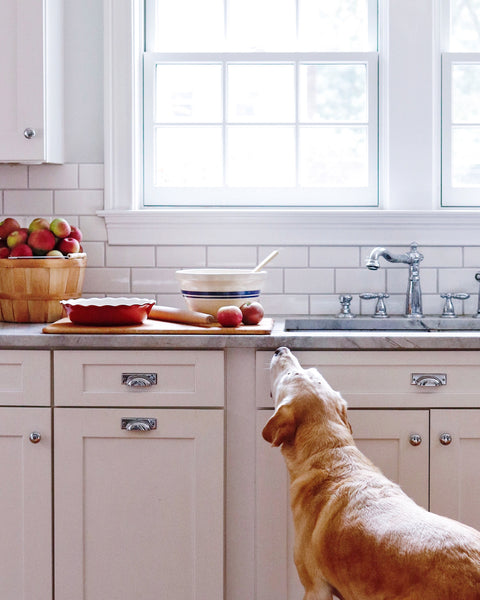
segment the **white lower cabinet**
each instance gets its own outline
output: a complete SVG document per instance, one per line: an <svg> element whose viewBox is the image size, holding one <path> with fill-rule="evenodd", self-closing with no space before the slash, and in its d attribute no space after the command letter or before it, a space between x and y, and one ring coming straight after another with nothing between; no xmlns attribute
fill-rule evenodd
<svg viewBox="0 0 480 600"><path fill-rule="evenodd" d="M0 413L0 599L5 600L52 600L52 526L51 475L51 408L1 407Z"/></svg>
<svg viewBox="0 0 480 600"><path fill-rule="evenodd" d="M55 600L156 600L160 598L180 600L222 600L223 593L223 410L180 409L133 409L55 408L55 490ZM146 422L151 430L134 429Z"/></svg>
<svg viewBox="0 0 480 600"><path fill-rule="evenodd" d="M55 434L54 485L55 600L222 600L224 587L224 384L223 351L58 351L54 357L55 384L54 429Z"/></svg>
<svg viewBox="0 0 480 600"><path fill-rule="evenodd" d="M350 406L349 417L357 445L387 476L397 483L419 504L432 511L453 518L480 529L480 470L477 465L480 454L480 392L472 382L480 371L480 354L475 352L314 352L295 352L303 366L316 366L334 388L340 390ZM296 600L304 594L293 561L294 532L290 513L287 472L280 450L269 446L261 437L261 431L273 410L268 405L268 364L272 353L257 352L257 432L255 545L257 549L256 564L256 600ZM446 375L446 385L416 386L411 383L413 372L429 375Z"/></svg>

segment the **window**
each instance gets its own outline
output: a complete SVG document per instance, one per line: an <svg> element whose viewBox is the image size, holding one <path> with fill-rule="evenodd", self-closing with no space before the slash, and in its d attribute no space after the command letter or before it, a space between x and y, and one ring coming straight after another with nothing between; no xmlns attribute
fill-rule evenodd
<svg viewBox="0 0 480 600"><path fill-rule="evenodd" d="M448 51L443 54L442 61L443 78L442 83L443 111L442 148L442 206L480 206L480 24L480 0L450 0L446 5L448 11L444 16L446 24L446 47Z"/></svg>
<svg viewBox="0 0 480 600"><path fill-rule="evenodd" d="M144 111L144 206L376 206L378 202L377 29L377 9L376 0L215 0L147 0L146 5L146 52L144 58L145 98Z"/></svg>
<svg viewBox="0 0 480 600"><path fill-rule="evenodd" d="M358 244L387 243L404 245L415 239L421 244L478 244L480 211L464 201L453 201L453 195L463 191L476 194L476 187L463 188L440 185L452 155L448 146L449 129L447 77L442 77L441 49L449 49L443 60L443 72L448 71L448 60L461 50L464 63L468 57L464 48L441 44L442 23L450 23L450 0L381 0L378 4L378 58L375 51L375 28L371 1L368 5L368 28L361 29L368 46L311 48L311 40L303 46L298 44L299 31L305 38L338 39L338 30L331 26L318 35L309 36L299 27L301 7L310 6L308 0L295 0L295 32L289 37L283 32L280 40L274 36L277 28L264 25L275 9L275 26L290 23L287 0L269 1L270 12L249 20L250 42L259 31L268 34L269 47L239 46L238 41L246 38L233 28L232 18L244 7L258 11L259 3L248 0L230 1L233 12L218 12L218 0L190 1L193 12L197 6L217 8L217 18L209 19L206 26L217 26L217 33L208 32L209 46L196 53L180 39L176 42L163 17L156 27L163 28L168 47L157 47L144 37L146 0L105 0L105 210L98 213L106 219L109 244L209 244L213 238L218 244ZM356 193L363 188L322 187L316 179L318 172L300 168L299 146L320 133L344 126L368 128L367 139L377 123L373 112L370 75L375 72L378 59L378 91L373 89L378 107L378 148L368 144L369 154L374 147L378 157L378 190L373 195ZM143 139L144 123L143 66L150 72L145 103L149 112L150 152L154 155L155 128L167 133L159 137L159 152L171 159L164 142L175 128L174 145L196 126L203 136L206 127L217 128L222 133L209 141L218 146L217 160L222 162L222 186L215 187L196 166L191 172L197 179L197 187L189 187L171 167L170 174L154 171L155 159L150 163L150 183L144 182ZM231 131L246 136L274 126L291 141L290 154L295 156L295 187L271 187L263 180L262 185L229 187L225 183L245 183L238 168L248 163L248 155L228 169L228 159L235 147L225 144ZM303 79L321 82L333 79L332 72L349 68L367 90L367 124L363 91L349 117L358 120L350 123L342 105L333 117L316 104L313 113L310 109L311 101L299 102ZM227 82L241 99L248 98L264 85L260 73L264 67L271 69L271 79L277 90L293 78L293 92L285 93L281 103L273 107L277 121L269 122L261 105L254 114L251 106L232 105ZM181 74L194 67L220 95L210 106L185 104L185 93L202 97L205 87L195 85L196 77L171 76L171 67ZM174 116L171 101L153 95L157 67L166 81L173 80ZM460 100L469 107L458 127L473 138L477 127L474 104L467 97ZM475 171L455 153L456 177L464 171L471 178ZM480 0L452 0L465 16ZM173 20L186 13L184 0L164 4L177 12L170 15ZM311 6L351 6L348 0L315 0ZM248 76L253 92L248 94L243 83L252 69L258 74ZM230 46L226 41L222 25L233 34ZM185 92L182 80L188 78L194 87ZM458 39L467 39L465 26ZM264 169L257 176L266 177L270 171ZM320 23L312 21L312 31L316 31ZM377 185L369 173L368 185ZM455 77L472 72L459 70ZM167 192L176 201L163 199ZM298 135L304 127L308 137ZM184 142L185 153L192 149ZM441 102L442 88L446 102ZM231 196L224 204L225 193Z"/></svg>

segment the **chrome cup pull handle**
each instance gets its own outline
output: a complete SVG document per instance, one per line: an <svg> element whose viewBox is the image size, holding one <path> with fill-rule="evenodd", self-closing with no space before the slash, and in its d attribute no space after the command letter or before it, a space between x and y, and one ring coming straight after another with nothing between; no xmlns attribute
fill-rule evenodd
<svg viewBox="0 0 480 600"><path fill-rule="evenodd" d="M149 431L153 430L157 428L157 418L137 418L121 418L121 429L128 431Z"/></svg>
<svg viewBox="0 0 480 600"><path fill-rule="evenodd" d="M150 387L157 384L157 373L122 373L122 384L133 388L146 387Z"/></svg>
<svg viewBox="0 0 480 600"><path fill-rule="evenodd" d="M443 386L447 384L447 378L446 374L438 373L411 373L411 385L415 385L421 387L436 387Z"/></svg>

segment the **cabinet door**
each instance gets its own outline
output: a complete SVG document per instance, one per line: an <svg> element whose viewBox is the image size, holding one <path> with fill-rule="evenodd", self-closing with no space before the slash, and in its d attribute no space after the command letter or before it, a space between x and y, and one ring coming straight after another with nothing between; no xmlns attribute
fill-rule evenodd
<svg viewBox="0 0 480 600"><path fill-rule="evenodd" d="M479 504L480 490L480 471L479 467L480 447L480 410L471 409L455 410L431 410L431 510L435 512L463 522L480 530L480 508ZM451 441L445 445L440 442L441 434L447 434L451 437Z"/></svg>
<svg viewBox="0 0 480 600"><path fill-rule="evenodd" d="M56 600L156 600L160 598L180 600L220 600L223 596L223 442L224 420L223 410L177 409L83 409L55 408L55 415L55 580ZM149 431L130 431L120 428L124 417L133 418L144 417L157 419L157 428Z"/></svg>
<svg viewBox="0 0 480 600"><path fill-rule="evenodd" d="M49 408L0 408L0 596L1 600L52 600L52 538L51 505L51 414ZM32 432L38 432L41 437L37 443L32 443L29 437Z"/></svg>
<svg viewBox="0 0 480 600"><path fill-rule="evenodd" d="M293 561L294 530L289 507L287 471L279 448L271 448L261 437L261 432L272 411L258 410L257 415L257 450L256 512L257 570L256 574L257 588L257 600L296 600L302 597L303 589L299 581ZM405 492L423 506L428 507L428 490L429 418L428 411L370 410L350 410L348 414L357 445L389 478L401 485ZM409 441L412 434L420 435L422 442L414 447Z"/></svg>
<svg viewBox="0 0 480 600"><path fill-rule="evenodd" d="M62 70L61 59L63 55L61 27L62 27L61 4L60 0L3 0L0 4L0 80L2 84L2 92L0 96L0 161L15 162L42 162L48 160L55 162L61 161L63 151L60 130L60 123L62 119L61 97L63 93L63 86L59 74ZM29 129L33 131L34 135L24 133Z"/></svg>

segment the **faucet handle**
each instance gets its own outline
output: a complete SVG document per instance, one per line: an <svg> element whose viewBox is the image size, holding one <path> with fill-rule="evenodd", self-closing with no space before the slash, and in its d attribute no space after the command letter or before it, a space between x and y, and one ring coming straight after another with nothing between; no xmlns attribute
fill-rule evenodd
<svg viewBox="0 0 480 600"><path fill-rule="evenodd" d="M365 294L360 294L360 298L365 300L376 299L377 301L374 314L372 316L375 318L387 318L388 316L385 304L384 299L389 297L389 294L385 293L363 293Z"/></svg>
<svg viewBox="0 0 480 600"><path fill-rule="evenodd" d="M465 293L443 293L439 296L444 299L445 299L445 303L443 309L442 318L455 318L456 316L452 300L454 299L461 300L465 300L469 298L471 294Z"/></svg>
<svg viewBox="0 0 480 600"><path fill-rule="evenodd" d="M341 309L337 316L337 317L342 318L352 318L355 316L351 312L350 304L352 300L352 295L348 294L344 294L339 296L340 306L341 304Z"/></svg>

